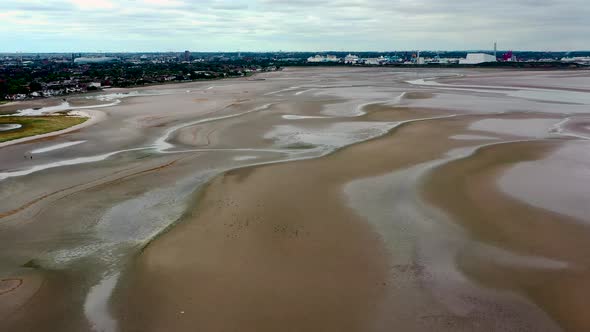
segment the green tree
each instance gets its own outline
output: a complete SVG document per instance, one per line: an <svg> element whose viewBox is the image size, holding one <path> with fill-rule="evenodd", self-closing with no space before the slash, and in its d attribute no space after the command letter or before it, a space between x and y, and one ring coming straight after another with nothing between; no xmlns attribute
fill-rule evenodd
<svg viewBox="0 0 590 332"><path fill-rule="evenodd" d="M29 88L30 92L34 92L42 90L42 85L38 82L32 82L29 84Z"/></svg>

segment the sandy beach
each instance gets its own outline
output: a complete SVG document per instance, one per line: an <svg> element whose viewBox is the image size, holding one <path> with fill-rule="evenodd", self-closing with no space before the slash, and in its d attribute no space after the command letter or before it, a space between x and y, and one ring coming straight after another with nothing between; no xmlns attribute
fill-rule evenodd
<svg viewBox="0 0 590 332"><path fill-rule="evenodd" d="M0 330L15 331L392 331L583 331L590 328L585 312L589 263L585 250L589 238L585 183L590 160L586 156L590 97L588 72L476 70L401 70L370 68L299 68L258 75L259 80L239 79L147 87L125 91L110 91L67 102L81 112L100 112L101 118L71 132L0 147ZM33 161L21 158L25 151L35 151Z"/></svg>

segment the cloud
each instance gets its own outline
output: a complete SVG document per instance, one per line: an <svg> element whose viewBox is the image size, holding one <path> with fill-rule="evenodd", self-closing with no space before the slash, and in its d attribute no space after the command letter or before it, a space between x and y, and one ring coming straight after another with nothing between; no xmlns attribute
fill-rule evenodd
<svg viewBox="0 0 590 332"><path fill-rule="evenodd" d="M173 0L143 0L144 5L152 5L162 7L182 7L186 5L183 1Z"/></svg>
<svg viewBox="0 0 590 332"><path fill-rule="evenodd" d="M0 32L4 37L0 51L145 51L190 49L195 51L238 50L390 50L429 49L473 49L490 48L493 41L498 40L500 48L513 49L567 50L588 48L587 37L590 33L590 26L586 22L590 14L590 5L584 0L457 0L452 1L432 0L163 0L1 0L0 5Z"/></svg>
<svg viewBox="0 0 590 332"><path fill-rule="evenodd" d="M117 6L114 2L107 0L70 0L71 3L75 6L82 10L111 10L116 8Z"/></svg>

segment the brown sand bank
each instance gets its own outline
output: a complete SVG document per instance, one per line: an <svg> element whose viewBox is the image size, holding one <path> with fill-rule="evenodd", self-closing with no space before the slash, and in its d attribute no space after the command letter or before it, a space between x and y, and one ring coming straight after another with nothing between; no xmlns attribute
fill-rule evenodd
<svg viewBox="0 0 590 332"><path fill-rule="evenodd" d="M445 165L435 170L425 184L423 196L450 214L480 242L473 242L471 247L465 248L458 259L460 267L472 277L491 287L510 290L523 294L543 308L568 331L590 331L590 318L587 314L587 300L590 295L590 273L588 267L590 263L590 244L588 240L590 228L576 220L559 214L537 208L515 200L500 192L496 184L498 174L519 162L537 160L562 144L560 140L502 144L483 148L474 155ZM481 241L510 251L510 254L500 254L481 245Z"/></svg>
<svg viewBox="0 0 590 332"><path fill-rule="evenodd" d="M448 139L452 133L462 132L468 124L480 116L467 116L409 123L378 139L348 147L324 158L235 170L218 177L202 192L195 207L180 224L150 244L140 256L128 277L120 285L113 299L121 327L127 331L190 330L223 331L367 331L375 328L385 291L393 283L388 269L394 253L385 252L379 236L347 206L342 197L342 186L354 179L383 174L440 157L451 148L474 144ZM474 318L461 324L466 330L487 325L485 321ZM449 321L429 321L422 328L448 328ZM406 328L417 325L413 322L384 328ZM425 303L425 308L439 306L435 303Z"/></svg>

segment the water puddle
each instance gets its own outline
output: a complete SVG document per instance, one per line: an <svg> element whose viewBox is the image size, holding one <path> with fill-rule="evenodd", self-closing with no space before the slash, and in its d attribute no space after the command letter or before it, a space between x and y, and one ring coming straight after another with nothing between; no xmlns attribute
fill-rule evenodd
<svg viewBox="0 0 590 332"><path fill-rule="evenodd" d="M88 141L82 140L84 141L79 141L69 142L53 145L43 148L38 149L31 151L31 153L36 154L40 154L56 150L62 149L73 146L81 144L86 142Z"/></svg>
<svg viewBox="0 0 590 332"><path fill-rule="evenodd" d="M0 132L9 131L17 129L22 128L22 125L20 124L0 124Z"/></svg>

